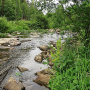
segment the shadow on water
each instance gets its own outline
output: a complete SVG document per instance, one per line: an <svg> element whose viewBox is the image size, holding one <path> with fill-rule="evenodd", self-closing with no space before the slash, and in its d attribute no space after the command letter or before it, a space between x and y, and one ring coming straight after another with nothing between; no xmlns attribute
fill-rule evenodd
<svg viewBox="0 0 90 90"><path fill-rule="evenodd" d="M25 86L25 90L49 90L49 89L43 86L38 85L37 83L33 82L34 78L35 80L37 76L33 74L35 74L38 71L40 71L49 67L48 65L45 65L41 63L39 63L34 60L35 56L41 53L42 51L38 48L36 47L38 46L45 45L49 43L51 42L49 41L54 41L58 40L61 36L56 34L55 32L53 35L49 34L48 35L46 34L43 35L43 37L35 37L28 35L27 38L31 39L31 41L23 42L22 43L20 46L16 46L14 51L10 52L10 54L8 54L7 55L7 51L1 51L0 49L0 59L3 58L1 59L6 58L11 58L7 60L5 64L1 65L0 68L4 68L6 65L6 67L10 65L12 65L12 67L8 72L8 73L2 82L0 86L1 87L3 87L10 77L12 77L16 79L17 81L21 81L24 85ZM28 70L28 71L23 72L19 78L19 75L16 75L16 73L20 73L20 72L17 68L17 66L21 66L29 69ZM20 40L21 40L26 37L26 36L22 38L20 36ZM6 53L6 54L1 53L3 52ZM62 42L64 41L63 39Z"/></svg>

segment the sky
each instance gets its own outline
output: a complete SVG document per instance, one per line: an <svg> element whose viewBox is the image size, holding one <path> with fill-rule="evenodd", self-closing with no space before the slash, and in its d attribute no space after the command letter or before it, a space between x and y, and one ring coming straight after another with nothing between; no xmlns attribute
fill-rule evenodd
<svg viewBox="0 0 90 90"><path fill-rule="evenodd" d="M70 4L75 4L71 1L70 1L64 5L64 9L66 6L70 6ZM44 9L42 11L45 16L48 11ZM54 3L57 4L59 3L59 0L53 0ZM30 2L32 1L30 0L29 0ZM38 1L40 0L36 0ZM42 1L43 1L44 0L42 0Z"/></svg>

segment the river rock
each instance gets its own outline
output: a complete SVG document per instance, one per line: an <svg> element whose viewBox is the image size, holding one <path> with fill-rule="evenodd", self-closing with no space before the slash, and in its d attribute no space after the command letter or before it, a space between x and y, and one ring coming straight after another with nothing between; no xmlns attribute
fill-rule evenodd
<svg viewBox="0 0 90 90"><path fill-rule="evenodd" d="M12 77L11 76L6 84L5 83L4 89L7 90L25 90L25 88L21 82L16 83L18 82Z"/></svg>
<svg viewBox="0 0 90 90"><path fill-rule="evenodd" d="M47 75L45 75L41 74L34 80L33 81L41 85L45 85L45 86L49 84L50 76L50 75L45 74Z"/></svg>
<svg viewBox="0 0 90 90"><path fill-rule="evenodd" d="M43 45L38 48L43 51L47 51L48 49L48 45Z"/></svg>
<svg viewBox="0 0 90 90"><path fill-rule="evenodd" d="M17 68L18 68L20 72L28 71L28 69L24 67L17 66Z"/></svg>
<svg viewBox="0 0 90 90"><path fill-rule="evenodd" d="M42 54L39 54L35 56L34 60L41 63L43 59L43 58Z"/></svg>
<svg viewBox="0 0 90 90"><path fill-rule="evenodd" d="M27 39L22 39L21 42L25 42L30 41L32 40L30 39L25 38Z"/></svg>
<svg viewBox="0 0 90 90"><path fill-rule="evenodd" d="M7 37L13 38L14 37L10 34L7 34Z"/></svg>
<svg viewBox="0 0 90 90"><path fill-rule="evenodd" d="M18 40L16 39L18 38L3 38L1 39L0 40L0 44L3 46L10 46L8 45L12 46L16 46L21 44L22 43Z"/></svg>
<svg viewBox="0 0 90 90"><path fill-rule="evenodd" d="M58 34L60 34L60 29L57 29L56 32Z"/></svg>
<svg viewBox="0 0 90 90"><path fill-rule="evenodd" d="M39 35L35 32L31 32L31 35L36 36L37 36Z"/></svg>
<svg viewBox="0 0 90 90"><path fill-rule="evenodd" d="M52 69L49 68L45 69L41 71L36 72L35 75L39 76L41 74L47 75L45 74L51 75L49 74L54 75L55 73L56 72Z"/></svg>
<svg viewBox="0 0 90 90"><path fill-rule="evenodd" d="M51 66L55 65L53 63L53 62L50 61L49 64Z"/></svg>
<svg viewBox="0 0 90 90"><path fill-rule="evenodd" d="M49 57L50 55L50 50L46 51L43 51L39 54L42 54L42 57L45 59Z"/></svg>
<svg viewBox="0 0 90 90"><path fill-rule="evenodd" d="M50 32L54 32L54 30L53 29L49 29Z"/></svg>
<svg viewBox="0 0 90 90"><path fill-rule="evenodd" d="M41 53L43 58L46 59L48 57L47 52L48 51L44 51L42 52Z"/></svg>
<svg viewBox="0 0 90 90"><path fill-rule="evenodd" d="M10 50L11 48L12 47L4 46L0 46L0 49L5 50L5 49Z"/></svg>
<svg viewBox="0 0 90 90"><path fill-rule="evenodd" d="M17 31L16 34L18 35L22 34L21 33Z"/></svg>
<svg viewBox="0 0 90 90"><path fill-rule="evenodd" d="M53 45L53 47L56 47L56 43L58 42L50 41L51 45Z"/></svg>

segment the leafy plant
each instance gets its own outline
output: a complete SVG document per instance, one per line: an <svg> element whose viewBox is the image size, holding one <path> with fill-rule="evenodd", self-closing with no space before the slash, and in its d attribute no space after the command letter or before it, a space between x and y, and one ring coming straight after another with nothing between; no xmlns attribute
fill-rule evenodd
<svg viewBox="0 0 90 90"><path fill-rule="evenodd" d="M14 74L20 77L22 73L20 72L16 72L18 73Z"/></svg>
<svg viewBox="0 0 90 90"><path fill-rule="evenodd" d="M49 86L51 89L52 90L89 90L90 88L90 83L89 85L90 80L90 76L88 74L90 71L88 68L90 67L89 62L90 64L90 59L86 58L86 56L84 52L83 53L84 48L82 44L81 45L81 46L70 47L68 49L69 44L68 46L67 43L62 46L60 41L58 41L56 53L55 54L51 54L53 58L52 58L54 63L54 67L53 68L56 72L55 76L53 76L49 82L48 88ZM60 48L63 47L63 49ZM70 42L69 40L68 43Z"/></svg>
<svg viewBox="0 0 90 90"><path fill-rule="evenodd" d="M4 17L0 17L0 32L3 33L10 29L10 26L9 26L6 18Z"/></svg>

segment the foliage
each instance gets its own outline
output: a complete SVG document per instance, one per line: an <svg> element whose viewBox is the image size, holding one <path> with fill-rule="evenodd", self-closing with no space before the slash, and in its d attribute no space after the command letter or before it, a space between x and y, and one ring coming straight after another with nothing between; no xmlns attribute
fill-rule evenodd
<svg viewBox="0 0 90 90"><path fill-rule="evenodd" d="M27 24L25 24L24 20L18 20L20 21L16 21L15 24L21 26L23 29L28 30L29 30L29 26L28 28Z"/></svg>
<svg viewBox="0 0 90 90"><path fill-rule="evenodd" d="M46 15L46 17L48 21L50 29L54 28L54 13L49 13L49 11Z"/></svg>
<svg viewBox="0 0 90 90"><path fill-rule="evenodd" d="M37 32L41 32L41 34L49 33L49 31L44 29L37 29Z"/></svg>
<svg viewBox="0 0 90 90"><path fill-rule="evenodd" d="M11 0L5 0L4 5L4 15L6 16L8 20L15 20L16 16L16 14L15 10L16 6L14 2Z"/></svg>
<svg viewBox="0 0 90 90"><path fill-rule="evenodd" d="M1 17L2 9L2 0L0 0L0 15Z"/></svg>
<svg viewBox="0 0 90 90"><path fill-rule="evenodd" d="M44 16L40 15L36 16L36 19L38 28L45 29L49 29L49 26L48 21Z"/></svg>
<svg viewBox="0 0 90 90"><path fill-rule="evenodd" d="M61 28L62 26L62 25L66 24L64 22L65 18L64 14L65 16L63 9L63 8L60 4L57 9L56 8L55 12L53 16L54 20L54 26L52 27L57 28Z"/></svg>
<svg viewBox="0 0 90 90"><path fill-rule="evenodd" d="M25 19L29 20L29 9L28 4L24 1L21 5L21 7L23 15L23 19Z"/></svg>
<svg viewBox="0 0 90 90"><path fill-rule="evenodd" d="M16 6L17 4L16 11L16 20L18 20L22 19L22 11L20 5L20 0L16 0Z"/></svg>
<svg viewBox="0 0 90 90"><path fill-rule="evenodd" d="M10 27L9 26L6 18L4 17L0 17L0 32L3 33L7 31Z"/></svg>
<svg viewBox="0 0 90 90"><path fill-rule="evenodd" d="M16 72L18 73L14 74L20 77L22 73L20 72Z"/></svg>
<svg viewBox="0 0 90 90"><path fill-rule="evenodd" d="M53 69L57 71L57 72L53 78L49 81L49 83L48 87L52 88L50 89L53 90L89 90L90 88L90 83L89 85L90 80L88 79L90 79L89 72L90 74L89 66L90 68L89 62L90 64L90 59L87 59L85 53L83 52L84 50L84 46L81 44L78 46L75 45L75 48L73 45L74 43L71 45L73 46L67 45L69 44L66 44L71 42L69 41L71 40L67 41L67 43L64 43L65 44L61 47L63 48L62 51L60 46L57 46L58 49L55 51L59 51L55 53L58 53L58 55L52 54L54 60L52 61L54 61L54 65ZM61 44L59 41L57 45Z"/></svg>
<svg viewBox="0 0 90 90"><path fill-rule="evenodd" d="M58 55L59 56L61 52L60 53L61 44L61 40L59 40L61 39L57 40L57 45L56 43L57 51L54 47L53 49L54 49L56 53L54 55L51 51L52 58L52 61L55 62L57 62L55 61L59 59Z"/></svg>
<svg viewBox="0 0 90 90"><path fill-rule="evenodd" d="M7 34L8 33L0 33L0 38L5 38Z"/></svg>

